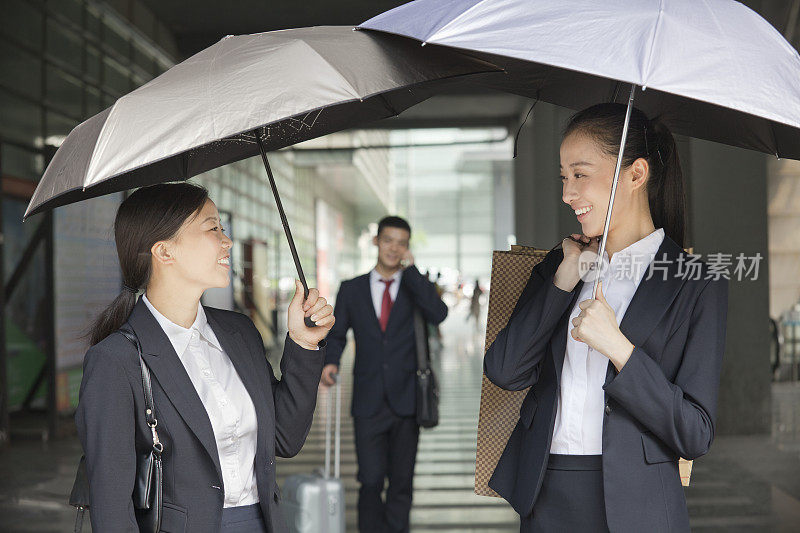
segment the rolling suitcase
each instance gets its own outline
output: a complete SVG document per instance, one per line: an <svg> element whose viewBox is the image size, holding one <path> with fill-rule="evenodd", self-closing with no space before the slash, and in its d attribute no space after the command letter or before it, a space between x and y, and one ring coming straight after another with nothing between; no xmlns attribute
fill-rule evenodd
<svg viewBox="0 0 800 533"><path fill-rule="evenodd" d="M328 390L327 407L327 415L325 423L325 466L322 472L317 471L312 474L301 474L289 476L284 483L282 506L289 530L293 533L345 533L345 495L344 486L340 478L340 445L341 387L338 379L333 388ZM335 424L334 467L333 477L330 475L331 449L331 423L333 404L331 396L335 391Z"/></svg>

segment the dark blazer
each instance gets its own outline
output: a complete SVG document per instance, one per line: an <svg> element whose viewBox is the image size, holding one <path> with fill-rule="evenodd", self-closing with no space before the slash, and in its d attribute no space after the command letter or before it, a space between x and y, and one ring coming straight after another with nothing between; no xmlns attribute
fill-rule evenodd
<svg viewBox="0 0 800 533"><path fill-rule="evenodd" d="M328 336L327 354L325 363L338 365L346 342L347 330L353 327L356 349L353 372L354 380L351 416L371 416L378 412L386 397L392 410L399 416L415 415L416 393L415 373L417 368L413 316L414 305L418 306L427 322L439 325L446 317L448 309L437 293L435 286L422 275L415 266L411 265L403 271L396 300L393 304L385 334L381 331L371 295L369 273L341 283L334 310L335 323Z"/></svg>
<svg viewBox="0 0 800 533"><path fill-rule="evenodd" d="M633 531L664 532L689 531L689 518L677 465L678 456L692 460L707 453L714 437L718 390L725 340L729 281L705 279L709 266L703 262L699 279L678 277L678 258L688 256L674 240L666 236L653 261L660 262L666 252L666 281L657 267L649 280L646 272L620 324L621 331L636 348L619 374L610 360L604 387L606 403L603 425L603 481L608 528L613 532ZM520 417L489 483L522 517L530 514L542 483L553 433L561 371L564 360L570 313L584 283L580 281L571 293L554 286L554 275L563 258L563 249L551 250L533 270L506 327L498 335L484 357L484 374L495 384L507 390L520 390L532 386L520 408Z"/></svg>
<svg viewBox="0 0 800 533"><path fill-rule="evenodd" d="M152 448L152 435L145 421L145 407L139 359L135 347L121 333L114 333L90 348L86 354L76 418L78 432L86 457L91 497L90 514L93 530L103 532L138 531L132 501L137 452L145 452ZM162 532L215 532L220 529L224 489L215 438L209 417L190 379L167 336L141 298L127 320L140 341L144 360L150 369L159 438L164 445L163 510ZM283 532L287 529L278 508L279 492L275 477L275 456L290 457L298 454L310 429L325 351L324 340L319 351L302 349L287 336L281 365L282 379L277 381L266 358L261 336L251 320L242 314L204 306L209 324L232 362L255 406L258 428L255 467L259 499L268 532Z"/></svg>

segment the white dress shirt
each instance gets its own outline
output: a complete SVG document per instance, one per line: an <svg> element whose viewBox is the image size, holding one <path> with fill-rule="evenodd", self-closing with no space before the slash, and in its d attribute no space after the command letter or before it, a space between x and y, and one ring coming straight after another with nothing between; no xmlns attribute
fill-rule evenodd
<svg viewBox="0 0 800 533"><path fill-rule="evenodd" d="M556 418L550 452L555 454L602 455L602 434L605 400L603 386L605 381L609 360L605 355L572 338L570 332L573 328L572 320L581 313L579 303L591 298L593 281L584 283L570 315L567 330L566 352L561 374ZM604 268L601 276L603 295L616 314L617 324L621 323L630 302L663 240L665 234L663 228L658 228L650 234L614 254L610 262L606 250L603 258Z"/></svg>
<svg viewBox="0 0 800 533"><path fill-rule="evenodd" d="M386 285L380 280L385 279L374 269L370 271L370 281L371 295L376 315L380 320L383 297ZM392 302L396 301L403 270L399 269L390 279L395 280L390 286L389 291Z"/></svg>
<svg viewBox="0 0 800 533"><path fill-rule="evenodd" d="M208 322L202 305L198 304L197 316L191 327L187 329L172 322L156 310L144 294L143 300L168 337L197 392L210 419L216 442L224 485L224 507L244 506L259 502L254 465L257 441L257 420L253 403L230 359L223 349Z"/></svg>

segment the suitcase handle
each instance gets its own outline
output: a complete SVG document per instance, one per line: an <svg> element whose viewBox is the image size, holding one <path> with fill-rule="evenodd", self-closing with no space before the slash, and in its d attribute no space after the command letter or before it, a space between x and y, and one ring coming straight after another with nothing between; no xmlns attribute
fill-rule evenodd
<svg viewBox="0 0 800 533"><path fill-rule="evenodd" d="M333 387L328 389L327 400L327 410L325 424L325 457L324 478L330 478L331 446L331 424L333 404L331 396L335 392L336 411L335 417L334 456L334 479L339 479L340 475L340 444L341 431L340 427L341 421L341 387L338 374L333 376L335 383Z"/></svg>

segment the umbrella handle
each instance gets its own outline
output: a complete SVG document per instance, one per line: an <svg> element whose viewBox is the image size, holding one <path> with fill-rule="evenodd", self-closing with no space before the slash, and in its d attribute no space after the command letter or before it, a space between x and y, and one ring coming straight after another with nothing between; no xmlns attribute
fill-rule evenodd
<svg viewBox="0 0 800 533"><path fill-rule="evenodd" d="M255 135L260 151L265 168L267 172L270 184L289 246L294 263L300 280L304 290L304 300L308 298L309 290L307 283L299 258L292 235L282 204L268 160L262 138L256 130ZM312 321L310 317L304 317L304 322L307 327L316 327L316 324Z"/></svg>

